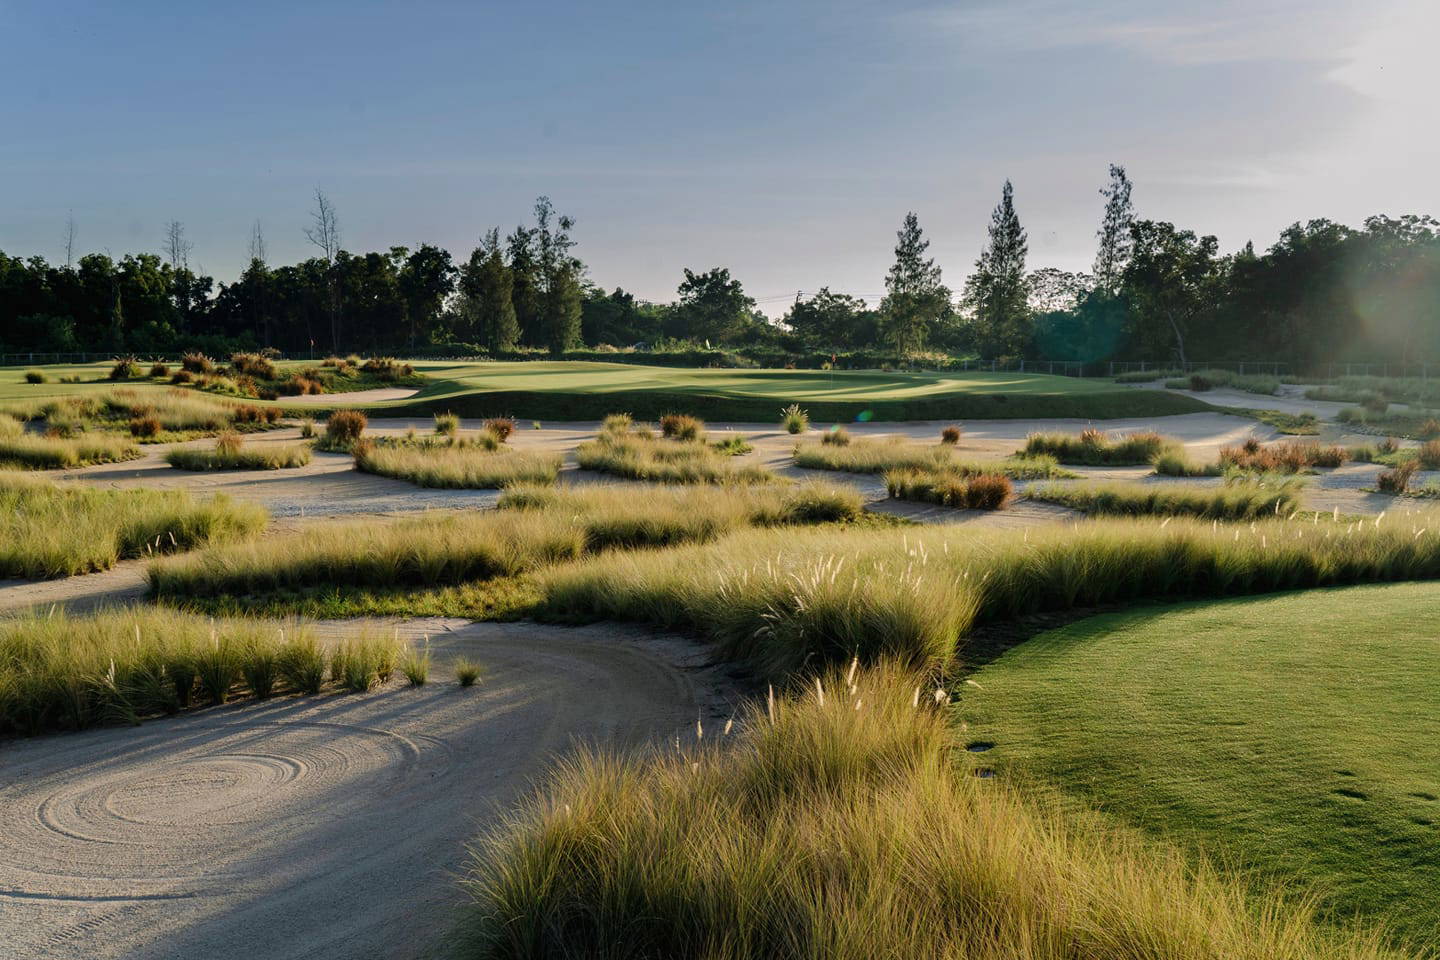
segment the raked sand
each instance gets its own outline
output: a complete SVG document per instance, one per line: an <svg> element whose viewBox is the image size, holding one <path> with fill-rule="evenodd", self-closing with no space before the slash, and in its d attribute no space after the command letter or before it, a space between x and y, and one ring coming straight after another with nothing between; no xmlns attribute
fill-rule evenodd
<svg viewBox="0 0 1440 960"><path fill-rule="evenodd" d="M455 879L464 866L464 842L492 825L497 811L511 807L553 759L583 741L621 747L693 737L697 715L716 731L731 708L723 678L693 642L607 625L575 628L432 620L406 622L405 635L431 634L437 661L427 686L410 689L397 680L370 694L291 698L219 708L144 725L0 743L0 958L421 957L435 946L464 900ZM477 688L460 689L445 661L460 651L481 660L487 675Z"/></svg>

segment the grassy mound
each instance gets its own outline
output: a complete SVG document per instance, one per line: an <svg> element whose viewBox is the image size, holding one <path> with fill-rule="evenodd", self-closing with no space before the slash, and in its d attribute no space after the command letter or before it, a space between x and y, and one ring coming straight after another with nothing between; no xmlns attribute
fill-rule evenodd
<svg viewBox="0 0 1440 960"><path fill-rule="evenodd" d="M397 444L369 443L355 448L355 467L361 471L409 481L423 487L455 489L495 489L514 483L553 483L558 475L563 459L559 454L513 451L496 443L493 447L457 442L437 442L425 444Z"/></svg>
<svg viewBox="0 0 1440 960"><path fill-rule="evenodd" d="M318 693L325 683L328 662L335 681L355 691L386 679L398 660L400 646L392 640L359 638L328 655L303 627L249 620L216 620L175 611L134 608L81 617L25 615L0 619L0 733L32 734L57 729L75 730L102 724L135 723L149 716L174 713L198 703L220 704L241 695L263 699L277 693Z"/></svg>
<svg viewBox="0 0 1440 960"><path fill-rule="evenodd" d="M1299 484L1295 481L1280 484L1240 482L1212 488L1196 489L1173 484L1112 483L1077 485L1050 484L1030 488L1026 495L1033 499L1060 504L1092 515L1113 516L1188 516L1224 520L1249 520L1290 514L1299 509Z"/></svg>
<svg viewBox="0 0 1440 960"><path fill-rule="evenodd" d="M946 470L906 469L887 470L884 477L888 496L892 498L931 503L949 507L984 510L996 510L1006 508L1013 496L1013 484L1004 474L960 474Z"/></svg>
<svg viewBox="0 0 1440 960"><path fill-rule="evenodd" d="M576 450L576 458L580 468L632 479L687 484L722 483L770 483L778 480L773 473L758 465L736 465L730 456L700 441L658 439L643 431L604 430L594 440L581 444Z"/></svg>
<svg viewBox="0 0 1440 960"><path fill-rule="evenodd" d="M270 470L301 467L312 461L312 449L309 443L282 445L269 444L259 447L243 447L236 444L227 446L218 442L212 450L175 448L167 452L166 460L174 468L195 471L230 469L259 469Z"/></svg>
<svg viewBox="0 0 1440 960"><path fill-rule="evenodd" d="M828 677L801 696L745 711L734 730L697 729L698 740L639 762L590 753L562 765L538 796L477 845L466 886L473 899L450 953L473 958L606 958L903 960L920 957L1026 960L1358 960L1381 955L1366 936L1326 939L1305 912L1266 894L1248 895L1234 883L1093 818L1065 818L1053 804L965 774L944 713L922 680L891 668Z"/></svg>
<svg viewBox="0 0 1440 960"><path fill-rule="evenodd" d="M543 610L549 614L635 621L692 631L718 642L728 657L745 662L761 674L779 678L858 655L864 663L886 657L933 668L952 665L968 628L980 621L1140 599L1211 597L1380 580L1440 577L1440 515L1432 513L1360 523L1273 519L1245 527L1215 527L1201 520L1109 520L1028 530L974 532L943 529L740 531L713 544L662 552L606 554L543 574Z"/></svg>
<svg viewBox="0 0 1440 960"><path fill-rule="evenodd" d="M1048 455L1028 456L997 460L973 461L959 458L950 444L931 445L909 442L899 437L881 440L855 440L842 444L826 442L796 444L794 454L796 465L803 468L862 473L882 473L899 470L944 471L960 477L997 474L1019 480L1040 479L1074 475L1061 469L1054 457Z"/></svg>
<svg viewBox="0 0 1440 960"><path fill-rule="evenodd" d="M1029 436L1021 452L1023 456L1052 456L1061 463L1092 466L1109 465L1138 465L1151 464L1160 455L1180 449L1177 441L1154 432L1139 432L1117 437L1111 437L1098 430L1088 429L1076 435L1052 433L1034 433Z"/></svg>
<svg viewBox="0 0 1440 960"><path fill-rule="evenodd" d="M37 578L65 576L107 569L119 560L237 540L257 533L266 523L266 512L259 506L235 502L222 495L199 502L183 491L129 490L119 491L67 485L59 486L28 477L0 472L0 576Z"/></svg>
<svg viewBox="0 0 1440 960"><path fill-rule="evenodd" d="M1384 916L1418 942L1440 942L1440 856L1434 842L1440 815L1440 719L1431 707L1440 677L1440 652L1431 627L1440 611L1440 590L1430 583L1347 588L1108 615L1085 620L1028 641L977 673L961 704L971 738L996 745L975 759L1007 776L1040 777L1153 832L1182 836L1240 868L1318 887L1334 920Z"/></svg>

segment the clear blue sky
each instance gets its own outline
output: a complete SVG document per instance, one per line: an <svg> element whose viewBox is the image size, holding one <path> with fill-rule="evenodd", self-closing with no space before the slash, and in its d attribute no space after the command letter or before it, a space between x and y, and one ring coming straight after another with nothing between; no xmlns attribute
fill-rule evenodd
<svg viewBox="0 0 1440 960"><path fill-rule="evenodd" d="M519 223L542 192L577 220L578 249L595 282L669 300L683 267L729 266L754 297L782 297L821 287L878 294L902 215L915 209L951 286L960 287L980 248L988 214L1008 176L1031 239L1031 266L1087 267L1108 162L1128 165L1139 213L1218 234L1226 250L1252 239L1265 247L1288 222L1322 216L1355 223L1368 213L1440 212L1440 134L1434 125L1432 42L1440 28L1434 0L1311 0L892 2L458 2L116 3L0 1L0 191L0 251L61 259L65 219L73 210L81 250L159 250L166 220L182 220L195 246L191 262L228 281L243 264L251 223L262 220L273 263L310 256L302 231L317 183L338 206L345 248L358 251L433 241L464 257L485 228Z"/></svg>

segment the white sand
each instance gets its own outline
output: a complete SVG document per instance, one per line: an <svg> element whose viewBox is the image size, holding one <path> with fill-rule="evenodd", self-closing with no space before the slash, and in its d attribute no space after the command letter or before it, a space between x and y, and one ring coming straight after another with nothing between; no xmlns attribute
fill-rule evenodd
<svg viewBox="0 0 1440 960"><path fill-rule="evenodd" d="M622 628L422 621L406 624L406 633L431 632L438 662L461 650L481 660L488 673L481 686L464 690L440 662L423 689L392 684L371 694L292 698L221 708L145 725L0 743L0 956L33 958L418 957L444 932L462 898L454 879L464 865L463 845L524 793L555 756L569 751L577 740L620 746L692 736L698 713L715 732L729 711L719 671L701 665L697 644Z"/></svg>

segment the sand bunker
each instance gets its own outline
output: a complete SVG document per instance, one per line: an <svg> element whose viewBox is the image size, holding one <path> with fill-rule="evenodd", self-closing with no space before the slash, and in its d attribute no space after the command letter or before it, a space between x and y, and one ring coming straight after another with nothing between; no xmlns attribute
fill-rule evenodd
<svg viewBox="0 0 1440 960"><path fill-rule="evenodd" d="M434 945L462 899L453 878L463 867L463 845L524 791L551 760L580 740L622 745L664 740L693 726L697 716L728 716L717 672L701 663L702 648L688 641L650 637L610 625L578 628L420 620L405 628L434 634L437 664L425 688L391 686L367 695L329 695L223 708L143 725L0 744L0 955L9 957L416 957ZM488 673L481 686L461 690L442 661L458 650L480 659Z"/></svg>

